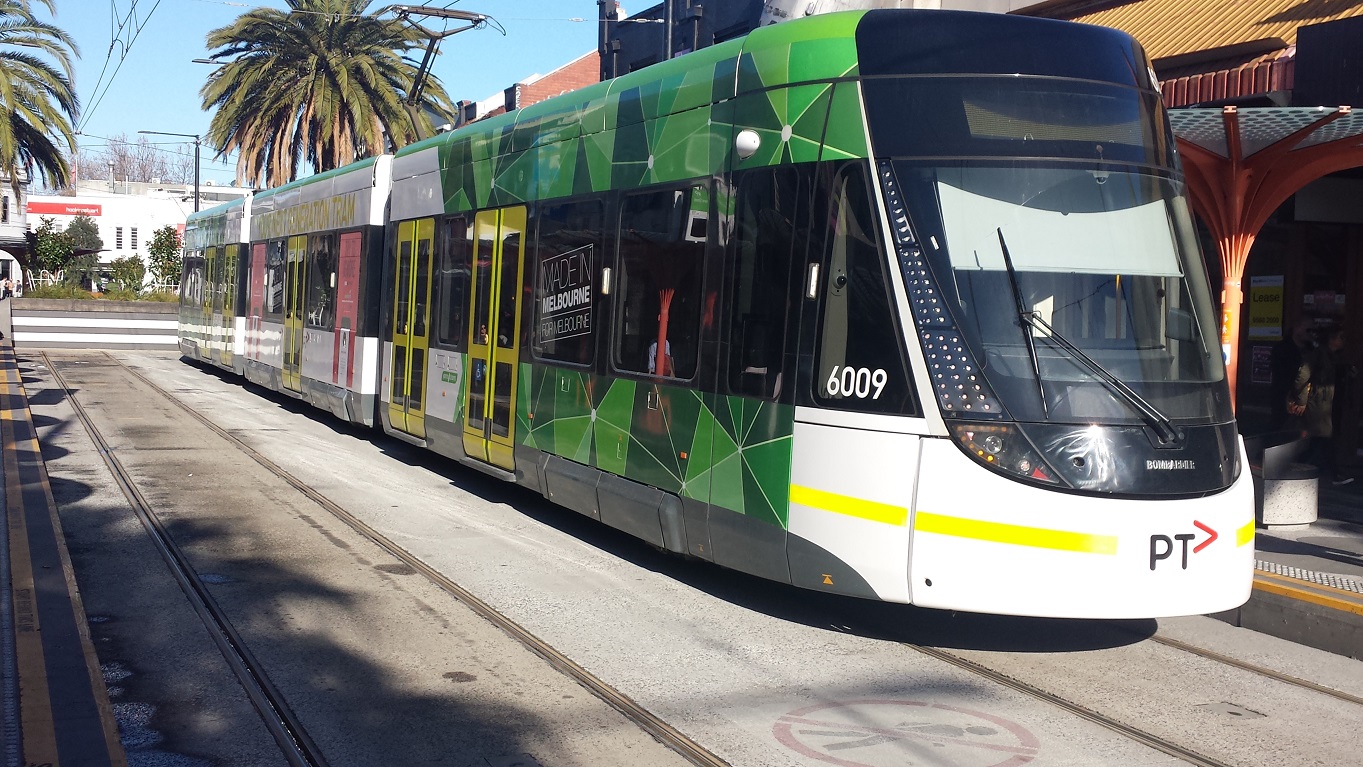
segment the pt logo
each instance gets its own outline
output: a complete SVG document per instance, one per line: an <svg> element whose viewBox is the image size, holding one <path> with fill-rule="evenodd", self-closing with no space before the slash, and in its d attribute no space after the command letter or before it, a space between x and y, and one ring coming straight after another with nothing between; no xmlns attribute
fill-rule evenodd
<svg viewBox="0 0 1363 767"><path fill-rule="evenodd" d="M1189 544L1197 537L1197 533L1181 533L1171 537L1161 534L1150 535L1150 554L1149 565L1151 570L1155 571L1160 562L1170 558L1176 549L1175 540L1181 544L1181 569L1187 570L1189 557ZM1193 525L1203 532L1207 533L1208 537L1192 549L1193 554L1199 553L1218 539L1219 535L1215 530L1194 519Z"/></svg>

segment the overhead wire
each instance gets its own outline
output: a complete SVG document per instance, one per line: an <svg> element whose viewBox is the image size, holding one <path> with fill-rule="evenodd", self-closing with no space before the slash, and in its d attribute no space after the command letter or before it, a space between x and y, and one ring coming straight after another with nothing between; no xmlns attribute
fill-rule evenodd
<svg viewBox="0 0 1363 767"><path fill-rule="evenodd" d="M99 136L94 134L80 133L81 138L91 138L106 142L102 145L106 150L111 146L117 144L134 147L144 146L154 151L165 153L189 160L194 156L192 151L183 151L165 147L172 146L180 147L192 143L188 141L142 141L134 142L123 138ZM225 154L221 162L223 169L215 168L213 158L201 158L200 165L201 172L207 170L213 172L223 170L234 172L233 167L236 161L232 156L238 152L234 151ZM96 150L98 146L91 146L87 144L82 149Z"/></svg>
<svg viewBox="0 0 1363 767"><path fill-rule="evenodd" d="M139 23L136 16L138 0L131 0L126 17L120 21L118 14L116 0L110 0L111 22L112 37L105 61L93 90L89 107L82 114L77 130L87 125L91 117L98 108L120 70L132 47L147 23L159 7L162 0L157 0ZM106 83L104 76L113 60L116 43L123 49L116 64ZM132 27L132 33L128 40L123 40L123 34Z"/></svg>

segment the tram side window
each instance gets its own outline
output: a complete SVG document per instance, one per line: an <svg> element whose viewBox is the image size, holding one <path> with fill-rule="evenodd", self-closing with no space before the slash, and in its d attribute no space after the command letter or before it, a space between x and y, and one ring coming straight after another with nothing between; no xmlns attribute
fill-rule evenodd
<svg viewBox="0 0 1363 767"><path fill-rule="evenodd" d="M595 331L594 301L596 293L595 277L601 253L600 243L604 225L603 204L599 201L585 201L542 208L537 215L539 237L537 250L534 299L536 308L533 347L535 357L585 366L591 363L595 352Z"/></svg>
<svg viewBox="0 0 1363 767"><path fill-rule="evenodd" d="M822 314L818 329L815 378L811 385L817 406L875 413L916 414L917 410L903 349L904 341L894 312L884 255L879 243L877 223L865 176L860 166L850 165L831 179L831 189L817 191L815 199L828 199L828 245L823 268Z"/></svg>
<svg viewBox="0 0 1363 767"><path fill-rule="evenodd" d="M804 258L808 187L802 188L800 174L795 168L761 169L742 175L737 181L737 205L728 277L725 282L730 293L726 302L728 321L728 392L733 394L766 398L779 397L788 318L799 308L792 305L794 262Z"/></svg>
<svg viewBox="0 0 1363 767"><path fill-rule="evenodd" d="M268 241L266 253L266 269L264 277L263 313L265 319L279 322L283 321L285 289L285 267L286 243L283 239Z"/></svg>
<svg viewBox="0 0 1363 767"><path fill-rule="evenodd" d="M221 247L216 245L205 248L205 259L206 263L204 275L204 288L201 296L204 309L211 311L214 307L214 297L219 294L221 278Z"/></svg>
<svg viewBox="0 0 1363 767"><path fill-rule="evenodd" d="M309 239L306 282L307 292L304 308L306 324L310 327L322 329L334 329L337 258L336 238L334 234L312 235Z"/></svg>
<svg viewBox="0 0 1363 767"><path fill-rule="evenodd" d="M182 262L181 290L180 301L182 305L201 308L202 304L204 273L204 261L201 251L195 250L186 254Z"/></svg>
<svg viewBox="0 0 1363 767"><path fill-rule="evenodd" d="M458 351L464 351L467 344L467 327L466 320L469 303L469 287L471 271L472 246L467 219L461 216L445 219L441 224L436 280L437 306L436 336L439 344L450 347Z"/></svg>
<svg viewBox="0 0 1363 767"><path fill-rule="evenodd" d="M624 200L620 216L618 271L612 362L617 369L679 379L693 378L697 367L703 260L710 224L709 188L695 185L631 195Z"/></svg>

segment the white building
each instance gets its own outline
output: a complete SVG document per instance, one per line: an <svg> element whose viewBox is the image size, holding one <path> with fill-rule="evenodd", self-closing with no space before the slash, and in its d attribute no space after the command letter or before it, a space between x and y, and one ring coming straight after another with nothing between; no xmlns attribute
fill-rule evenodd
<svg viewBox="0 0 1363 767"><path fill-rule="evenodd" d="M177 197L86 193L78 197L30 194L26 203L27 227L36 230L44 217L53 219L56 227L64 231L77 216L87 216L96 223L103 246L98 258L99 266L107 266L117 259L134 256L150 266L148 250L155 231L166 226L174 226L182 237L187 217L192 210L192 203L184 203Z"/></svg>
<svg viewBox="0 0 1363 767"><path fill-rule="evenodd" d="M0 279L11 278L17 283L23 283L17 256L23 255L27 250L25 209L26 197L29 181L26 173L19 178L19 194L16 198L9 174L0 173Z"/></svg>
<svg viewBox="0 0 1363 767"><path fill-rule="evenodd" d="M146 262L154 231L172 224L183 238L187 218L194 210L194 189L192 184L150 183L87 179L79 182L76 195L29 194L23 207L26 218L20 225L29 230L37 229L43 217L51 217L57 227L64 230L77 216L86 215L97 224L103 245L98 261L102 266L122 257L135 256ZM252 194L252 189L217 185L210 181L199 186L199 207L204 209Z"/></svg>

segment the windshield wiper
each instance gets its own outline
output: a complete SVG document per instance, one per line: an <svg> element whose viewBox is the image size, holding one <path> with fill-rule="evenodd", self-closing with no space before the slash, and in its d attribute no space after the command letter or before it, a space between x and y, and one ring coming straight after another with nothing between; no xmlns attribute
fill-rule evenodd
<svg viewBox="0 0 1363 767"><path fill-rule="evenodd" d="M1028 314L1035 314L1029 310L1022 294L1019 280L1007 245L1001 227L996 229L998 236L1007 273L1019 316L1024 323L1028 323ZM1044 417L1049 420L1048 398L1044 386L1044 380L1041 374L1039 358L1031 332L1024 327L1023 333L1040 399Z"/></svg>
<svg viewBox="0 0 1363 767"><path fill-rule="evenodd" d="M1002 231L999 227L997 231L1006 268L1018 307L1019 317L1027 327L1041 331L1056 345L1078 360L1120 397L1159 432L1161 442L1181 442L1182 435L1170 418L1057 331L1035 311L1028 308L1023 297L1015 268ZM1043 400L1043 412L1046 412L1044 390L1032 334L1024 328L1024 333Z"/></svg>

